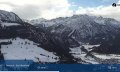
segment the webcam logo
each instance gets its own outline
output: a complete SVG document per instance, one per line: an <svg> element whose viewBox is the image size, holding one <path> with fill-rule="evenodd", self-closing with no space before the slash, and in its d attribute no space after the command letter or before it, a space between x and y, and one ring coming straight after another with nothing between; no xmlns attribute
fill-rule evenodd
<svg viewBox="0 0 120 72"><path fill-rule="evenodd" d="M120 6L120 4L113 3L112 5L113 7Z"/></svg>
<svg viewBox="0 0 120 72"><path fill-rule="evenodd" d="M116 7L116 3L113 3L112 6L115 7Z"/></svg>

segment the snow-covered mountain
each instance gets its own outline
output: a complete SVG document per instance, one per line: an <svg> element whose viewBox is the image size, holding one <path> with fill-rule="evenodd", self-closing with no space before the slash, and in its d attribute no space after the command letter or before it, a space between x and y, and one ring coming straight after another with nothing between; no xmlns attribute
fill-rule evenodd
<svg viewBox="0 0 120 72"><path fill-rule="evenodd" d="M21 19L14 13L0 10L0 59L3 60L9 60L13 59L15 60L19 59L26 60L33 60L34 62L43 63L74 63L91 64L89 63L96 64L100 64L105 63L103 64L110 63L108 64L120 63L119 61L120 59L119 54L120 50L118 49L120 46L120 34L119 36L120 30L120 22L116 21L115 19L99 17L94 16L82 15L75 15L71 17L62 18L62 17L50 20L39 19L37 20L33 20L29 22L25 22ZM109 52L106 51L111 51Z"/></svg>
<svg viewBox="0 0 120 72"><path fill-rule="evenodd" d="M101 40L106 40L110 38L114 38L114 35L119 33L120 23L120 22L116 21L115 19L107 18L93 16L83 15L73 15L72 17L68 17L64 18L61 17L56 19L50 20L44 22L40 22L40 24L35 25L37 26L41 26L42 24L45 28L46 25L46 28L50 29L49 31L60 34L67 31L71 32L74 31L73 35L72 36L77 40L85 42L90 42L88 41L95 39L93 40L97 39L96 40L95 42L97 43L98 42L99 43L103 41ZM63 27L60 27L61 26ZM100 40L102 41L99 41Z"/></svg>
<svg viewBox="0 0 120 72"><path fill-rule="evenodd" d="M83 15L74 15L71 17L61 17L54 19L50 20L46 20L42 18L38 19L35 19L28 21L36 25L37 24L45 24L46 27L57 24L65 24L69 25L69 23L71 28L71 25L76 28L80 28L76 26L73 26L76 24L71 24L75 22L80 24L83 23L91 24L88 22L92 21L90 22L95 22L99 24L106 25L108 23L114 24L115 25L120 24L120 22L117 21L117 20L110 18L104 18L101 16L97 17L99 16L95 16Z"/></svg>
<svg viewBox="0 0 120 72"><path fill-rule="evenodd" d="M0 10L0 20L6 22L4 21L11 22L22 22L22 21L16 14L12 12L8 12L6 11Z"/></svg>

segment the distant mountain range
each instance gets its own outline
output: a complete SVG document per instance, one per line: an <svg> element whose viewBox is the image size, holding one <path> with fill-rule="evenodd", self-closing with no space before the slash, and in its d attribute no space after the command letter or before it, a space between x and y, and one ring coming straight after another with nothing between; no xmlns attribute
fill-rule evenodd
<svg viewBox="0 0 120 72"><path fill-rule="evenodd" d="M94 44L98 44L102 42L103 41L107 41L105 40L113 39L117 33L118 34L119 34L120 22L116 21L115 19L107 18L99 17L84 15L75 15L71 17L61 18L63 17L51 20L40 21L40 23L37 22L36 24L36 20L32 20L32 24L33 22L35 26L42 27L42 26L47 28L49 32L50 31L52 33L59 35L59 34L62 35L66 35L66 34L63 33L68 31L67 36L70 32L74 31L72 35L72 37L81 42L86 43L93 43L94 41Z"/></svg>

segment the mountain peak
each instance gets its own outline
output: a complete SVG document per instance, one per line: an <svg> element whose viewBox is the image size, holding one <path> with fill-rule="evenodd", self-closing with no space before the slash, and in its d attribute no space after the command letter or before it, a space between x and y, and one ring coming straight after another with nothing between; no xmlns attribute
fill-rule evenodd
<svg viewBox="0 0 120 72"><path fill-rule="evenodd" d="M22 21L15 13L2 10L0 10L0 20L3 22L17 22L21 23Z"/></svg>

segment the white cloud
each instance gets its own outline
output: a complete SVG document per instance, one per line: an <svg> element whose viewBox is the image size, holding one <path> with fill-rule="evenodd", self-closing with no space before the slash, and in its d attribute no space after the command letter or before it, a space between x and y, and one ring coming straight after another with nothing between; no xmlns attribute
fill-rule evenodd
<svg viewBox="0 0 120 72"><path fill-rule="evenodd" d="M0 4L0 9L3 10L11 11L11 9L12 11L11 6L3 4Z"/></svg>
<svg viewBox="0 0 120 72"><path fill-rule="evenodd" d="M70 16L74 13L73 12L72 10L69 10L70 5L68 1L69 0L0 0L0 5L0 9L10 11L12 11L19 15L21 17L27 19L29 19L41 17L48 19L50 19L58 17L62 16L60 17ZM3 5L2 7L1 5L2 3Z"/></svg>
<svg viewBox="0 0 120 72"><path fill-rule="evenodd" d="M120 3L120 0L117 2Z"/></svg>
<svg viewBox="0 0 120 72"><path fill-rule="evenodd" d="M120 6L115 7L109 6L97 6L99 7L95 7L91 8L90 7L86 8L80 7L79 8L76 12L76 14L85 14L94 15L106 17L110 18L114 18L118 20L120 20ZM120 1L119 0L119 2L120 2Z"/></svg>
<svg viewBox="0 0 120 72"><path fill-rule="evenodd" d="M83 14L94 15L106 17L110 18L114 18L120 21L120 6L114 7L111 6L113 5L107 6L101 6L103 5L96 7L89 7L85 8L83 7L79 7L78 11L77 9L75 13L76 14ZM120 0L116 3L119 4L120 4ZM101 0L104 1L110 1L108 0Z"/></svg>
<svg viewBox="0 0 120 72"><path fill-rule="evenodd" d="M19 15L21 18L28 19L38 18L42 17L48 19L52 19L57 17L61 17L72 16L73 14L86 14L95 15L114 18L120 20L120 6L116 7L109 6L105 6L91 7L93 8L89 7L87 8L79 7L79 9L74 13L74 11L69 9L71 5L72 6L77 6L73 3L70 4L68 1L69 0L0 0L0 9L10 11L12 11ZM105 1L109 1L107 0L102 0ZM118 3L120 3L120 0L119 1Z"/></svg>

